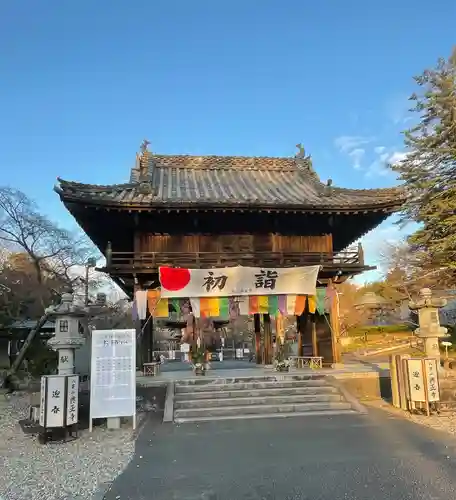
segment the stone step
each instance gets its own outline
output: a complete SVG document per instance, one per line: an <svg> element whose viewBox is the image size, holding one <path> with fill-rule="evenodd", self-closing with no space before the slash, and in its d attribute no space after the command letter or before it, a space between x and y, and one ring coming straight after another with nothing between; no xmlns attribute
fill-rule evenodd
<svg viewBox="0 0 456 500"><path fill-rule="evenodd" d="M209 370L206 375L194 378L179 381L179 385L187 385L194 386L207 385L208 383L229 384L233 384L253 382L270 382L291 381L297 381L320 380L325 378L325 375L315 371L310 373L300 374L292 374L286 373L280 374L276 372L275 374L259 376L244 376L220 378L211 377Z"/></svg>
<svg viewBox="0 0 456 500"><path fill-rule="evenodd" d="M269 388L247 389L241 389L229 390L223 389L223 386L213 387L213 391L183 392L175 392L174 401L189 400L187 399L197 400L242 397L256 397L279 396L305 395L328 394L338 394L338 390L330 385L314 387L301 386L295 387L291 386L285 388L277 387L274 385Z"/></svg>
<svg viewBox="0 0 456 500"><path fill-rule="evenodd" d="M357 412L351 409L341 409L339 410L314 410L299 412L286 412L263 414L260 413L256 414L242 414L211 416L178 417L174 421L179 424L187 423L208 422L231 420L242 420L259 419L305 417L331 417L350 414L357 414Z"/></svg>
<svg viewBox="0 0 456 500"><path fill-rule="evenodd" d="M185 393L210 392L221 391L249 390L278 388L313 387L317 388L324 387L328 387L329 385L323 378L319 379L297 380L287 380L271 381L255 380L247 382L226 382L223 380L215 380L209 381L205 384L199 384L195 385L191 384L183 384L180 382L176 384L175 389L176 394Z"/></svg>
<svg viewBox="0 0 456 500"><path fill-rule="evenodd" d="M295 395L281 395L254 397L237 397L206 399L188 399L175 401L174 406L175 410L181 409L216 408L238 406L267 405L281 405L318 402L339 402L344 400L340 394L327 394L304 395L299 394Z"/></svg>
<svg viewBox="0 0 456 500"><path fill-rule="evenodd" d="M268 415L278 413L304 412L309 411L350 410L352 406L348 403L340 401L336 402L311 402L284 404L259 405L236 405L223 407L203 408L175 409L174 414L174 420L177 421L181 418L210 417L239 415L243 416L251 414L257 414Z"/></svg>

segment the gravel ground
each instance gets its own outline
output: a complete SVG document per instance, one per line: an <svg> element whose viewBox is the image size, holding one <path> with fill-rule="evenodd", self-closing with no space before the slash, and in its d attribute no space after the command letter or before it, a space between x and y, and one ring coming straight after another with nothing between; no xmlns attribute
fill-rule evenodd
<svg viewBox="0 0 456 500"><path fill-rule="evenodd" d="M419 414L411 414L408 412L403 411L394 407L390 404L381 400L372 400L370 401L363 401L363 404L381 409L410 420L421 425L423 425L433 429L443 431L451 434L456 435L456 412L446 412L440 415L432 415L428 416Z"/></svg>
<svg viewBox="0 0 456 500"><path fill-rule="evenodd" d="M135 445L135 433L127 427L111 432L103 427L96 427L91 434L86 430L81 431L77 440L65 443L51 443L44 445L39 444L36 436L24 434L17 421L27 417L29 406L29 395L22 393L14 393L0 403L0 500L86 500L100 498L99 491L107 489L106 483L110 484L124 469L133 457ZM138 428L144 420L147 411L155 412L159 408L149 408L146 404L138 410Z"/></svg>

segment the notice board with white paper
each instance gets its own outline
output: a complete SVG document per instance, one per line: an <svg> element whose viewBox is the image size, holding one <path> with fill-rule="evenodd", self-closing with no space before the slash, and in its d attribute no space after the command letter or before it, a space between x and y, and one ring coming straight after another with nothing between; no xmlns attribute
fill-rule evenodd
<svg viewBox="0 0 456 500"><path fill-rule="evenodd" d="M90 421L95 418L125 417L130 416L135 417L136 413L136 333L134 329L124 330L93 330L92 335L91 364L91 374Z"/></svg>

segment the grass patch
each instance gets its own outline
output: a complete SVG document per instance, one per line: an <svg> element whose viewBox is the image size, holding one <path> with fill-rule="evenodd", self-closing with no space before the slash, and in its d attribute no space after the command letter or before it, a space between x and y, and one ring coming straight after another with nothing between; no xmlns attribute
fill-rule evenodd
<svg viewBox="0 0 456 500"><path fill-rule="evenodd" d="M366 326L353 328L347 331L347 336L352 337L360 337L366 334L369 336L374 335L386 335L390 334L401 335L411 335L416 327L408 324L392 324L394 325L372 326Z"/></svg>

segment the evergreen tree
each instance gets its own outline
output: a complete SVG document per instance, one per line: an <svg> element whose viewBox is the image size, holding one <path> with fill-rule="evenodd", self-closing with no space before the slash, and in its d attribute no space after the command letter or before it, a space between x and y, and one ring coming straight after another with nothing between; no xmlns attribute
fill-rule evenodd
<svg viewBox="0 0 456 500"><path fill-rule="evenodd" d="M420 224L419 230L410 237L409 242L416 250L424 252L433 266L451 267L456 269L456 47L448 60L440 59L434 69L428 69L414 79L420 88L420 93L411 95L410 100L416 103L412 111L419 115L419 122L405 133L406 159L390 167L399 174L399 179L403 181L407 194L407 200L402 212L402 221L413 221Z"/></svg>

